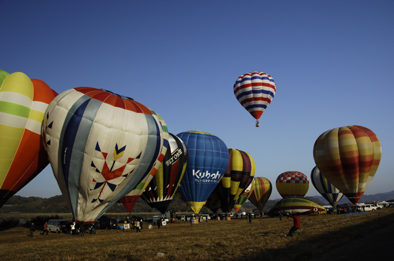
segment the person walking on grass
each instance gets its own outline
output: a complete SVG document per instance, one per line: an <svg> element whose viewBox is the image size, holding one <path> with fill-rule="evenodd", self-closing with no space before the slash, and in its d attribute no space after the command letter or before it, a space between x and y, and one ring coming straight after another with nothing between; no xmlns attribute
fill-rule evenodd
<svg viewBox="0 0 394 261"><path fill-rule="evenodd" d="M30 230L30 236L33 237L34 230L35 232L36 230L34 223L31 223Z"/></svg>
<svg viewBox="0 0 394 261"><path fill-rule="evenodd" d="M294 222L292 227L287 235L284 236L288 237L286 236L293 237L295 230L296 232L299 228L300 230L300 217L299 213L297 213L294 215L288 214L288 216L286 220L286 222L288 218L292 218Z"/></svg>
<svg viewBox="0 0 394 261"><path fill-rule="evenodd" d="M42 235L44 235L46 233L47 236L48 234L47 222L45 222L43 226L43 230Z"/></svg>

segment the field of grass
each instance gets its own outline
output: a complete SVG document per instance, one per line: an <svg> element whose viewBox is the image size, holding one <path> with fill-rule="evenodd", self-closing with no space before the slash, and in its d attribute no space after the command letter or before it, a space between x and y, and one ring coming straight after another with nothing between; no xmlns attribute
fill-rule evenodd
<svg viewBox="0 0 394 261"><path fill-rule="evenodd" d="M58 234L40 235L40 231L36 231L33 237L29 237L28 229L19 227L0 231L0 260L138 260L142 261L151 260L273 260L313 260L318 258L323 254L340 246L348 244L367 234L386 227L394 221L394 208L375 211L367 214L348 215L301 216L301 229L296 232L294 238L284 237L292 225L292 221L283 219L266 217L253 219L251 224L247 223L246 219L234 219L230 221L211 220L207 222L191 225L187 222L169 224L159 229L155 226L151 229L147 229L148 224L144 223L144 228L141 233L137 233L133 230L98 230L95 235L87 234L83 237L78 235Z"/></svg>

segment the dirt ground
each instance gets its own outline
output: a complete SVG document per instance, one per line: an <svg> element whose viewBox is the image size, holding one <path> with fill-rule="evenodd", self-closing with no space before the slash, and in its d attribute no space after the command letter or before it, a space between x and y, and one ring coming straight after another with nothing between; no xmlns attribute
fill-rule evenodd
<svg viewBox="0 0 394 261"><path fill-rule="evenodd" d="M394 220L388 227L379 229L372 233L367 234L352 242L334 250L328 252L319 258L312 261L329 261L333 260L337 261L360 260L386 260L389 255L389 251L391 251L391 246L393 246L394 240Z"/></svg>

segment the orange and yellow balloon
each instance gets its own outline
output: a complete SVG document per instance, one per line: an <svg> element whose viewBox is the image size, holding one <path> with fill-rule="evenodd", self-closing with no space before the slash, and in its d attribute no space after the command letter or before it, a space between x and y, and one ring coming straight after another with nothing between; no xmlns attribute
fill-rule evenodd
<svg viewBox="0 0 394 261"><path fill-rule="evenodd" d="M270 181L266 178L260 177L255 177L252 182L252 192L249 198L249 200L261 213L263 209L267 202L272 192L272 185Z"/></svg>
<svg viewBox="0 0 394 261"><path fill-rule="evenodd" d="M0 69L0 207L11 197L44 169L48 164L47 155L42 145L41 134L41 126L44 116L45 110L57 94L45 82L35 79L31 79L25 74L21 72L17 72L10 74Z"/></svg>
<svg viewBox="0 0 394 261"><path fill-rule="evenodd" d="M318 137L315 143L313 152L316 165L326 178L330 182L342 192L354 204L358 203L377 171L380 161L382 152L379 140L375 133L368 128L356 125L342 127L331 129L325 132Z"/></svg>

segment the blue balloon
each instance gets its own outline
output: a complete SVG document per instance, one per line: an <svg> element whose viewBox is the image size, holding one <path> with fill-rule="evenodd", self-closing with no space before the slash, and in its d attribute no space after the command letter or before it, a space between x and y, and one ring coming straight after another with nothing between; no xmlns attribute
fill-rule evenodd
<svg viewBox="0 0 394 261"><path fill-rule="evenodd" d="M224 174L229 161L229 155L227 146L220 138L208 133L197 131L188 131L177 134L178 137L184 141L189 153L189 161L187 167L186 172L179 188L179 193L184 201L192 208L195 213L199 212L213 191Z"/></svg>

